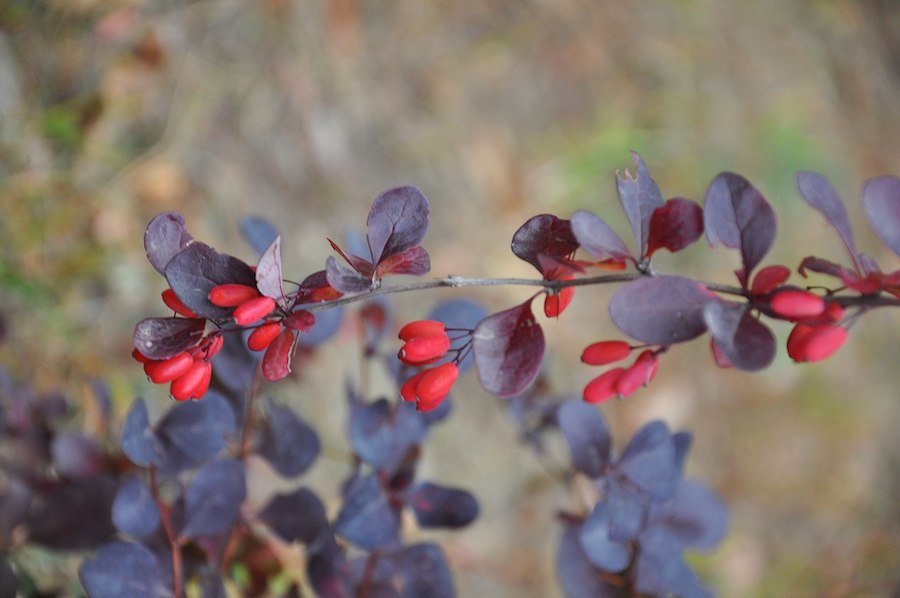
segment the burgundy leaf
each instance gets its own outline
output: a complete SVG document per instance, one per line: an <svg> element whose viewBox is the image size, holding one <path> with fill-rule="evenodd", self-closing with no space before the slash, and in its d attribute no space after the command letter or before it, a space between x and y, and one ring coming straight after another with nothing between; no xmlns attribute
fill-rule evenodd
<svg viewBox="0 0 900 598"><path fill-rule="evenodd" d="M652 214L656 209L664 204L662 195L658 187L652 178L641 156L633 150L631 153L636 165L636 177L633 177L626 169L624 178L616 173L617 190L621 204L632 226L636 242L636 246L641 258L646 255L649 227Z"/></svg>
<svg viewBox="0 0 900 598"><path fill-rule="evenodd" d="M356 272L342 265L333 257L329 256L326 260L326 275L328 284L333 288L342 293L355 293L368 291L372 286L372 281Z"/></svg>
<svg viewBox="0 0 900 598"><path fill-rule="evenodd" d="M341 297L342 293L334 289L328 282L326 270L320 270L306 277L300 284L295 297L296 304L313 303L331 300Z"/></svg>
<svg viewBox="0 0 900 598"><path fill-rule="evenodd" d="M718 348L736 368L746 371L758 371L770 365L775 356L775 339L771 331L757 319L751 315L747 304L724 301L710 301L704 308L704 320Z"/></svg>
<svg viewBox="0 0 900 598"><path fill-rule="evenodd" d="M900 178L893 176L884 176L868 180L863 190L863 204L867 215L873 227L882 239L895 254L900 255Z"/></svg>
<svg viewBox="0 0 900 598"><path fill-rule="evenodd" d="M711 246L721 243L728 247L740 250L744 269L738 273L741 284L746 287L752 269L761 261L773 243L776 232L776 220L774 212L765 198L749 181L737 174L726 172L717 176L712 182L707 192L704 210L704 221L707 238Z"/></svg>
<svg viewBox="0 0 900 598"><path fill-rule="evenodd" d="M420 244L427 230L430 207L426 198L416 187L404 186L385 191L374 201L367 220L367 240L373 263L377 266L383 260L390 256Z"/></svg>
<svg viewBox="0 0 900 598"><path fill-rule="evenodd" d="M798 268L798 272L806 278L806 270L836 277L843 278L847 275L853 275L854 273L848 270L841 265L824 259L813 256L808 256L802 260Z"/></svg>
<svg viewBox="0 0 900 598"><path fill-rule="evenodd" d="M857 251L851 225L844 205L841 199L826 177L817 173L804 171L797 174L797 186L801 195L808 204L820 212L838 232L853 262L857 263Z"/></svg>
<svg viewBox="0 0 900 598"><path fill-rule="evenodd" d="M184 227L184 218L176 212L166 212L156 216L148 225L144 237L144 245L148 259L153 266L160 274L164 274L165 268L169 261L192 241L192 237Z"/></svg>
<svg viewBox="0 0 900 598"><path fill-rule="evenodd" d="M689 340L702 334L706 329L703 317L703 306L714 298L704 287L691 279L673 276L657 276L637 279L620 288L611 299L608 309L614 324L625 333L636 339L649 344L669 345Z"/></svg>
<svg viewBox="0 0 900 598"><path fill-rule="evenodd" d="M574 235L570 221L561 219L549 214L541 214L531 218L522 225L514 234L511 245L512 252L521 259L531 264L543 274L545 273L539 262L538 256L543 255L558 259L564 258L570 255L578 249L579 244Z"/></svg>
<svg viewBox="0 0 900 598"><path fill-rule="evenodd" d="M692 201L682 198L674 198L666 201L664 205L653 212L650 220L648 244L646 254L650 257L658 248L664 248L674 253L692 244L699 238L703 231L703 212L699 205Z"/></svg>
<svg viewBox="0 0 900 598"><path fill-rule="evenodd" d="M364 277L371 277L371 276L375 269L372 263L368 260L351 253L344 252L341 247L330 239L327 239L332 248L345 260L350 267Z"/></svg>
<svg viewBox="0 0 900 598"><path fill-rule="evenodd" d="M500 397L511 397L524 391L538 376L546 342L541 328L534 318L531 308L531 298L521 305L492 315L482 320L474 330L472 348L479 379L483 387L489 392Z"/></svg>
<svg viewBox="0 0 900 598"><path fill-rule="evenodd" d="M574 213L571 220L571 224L574 236L582 247L597 259L601 260L609 258L624 260L632 258L623 240L608 224L599 217L589 211L579 210Z"/></svg>
<svg viewBox="0 0 900 598"><path fill-rule="evenodd" d="M421 245L418 245L394 254L381 261L376 269L376 277L379 278L385 275L392 274L403 274L419 276L427 273L430 269L430 259L428 253Z"/></svg>
<svg viewBox="0 0 900 598"><path fill-rule="evenodd" d="M264 377L270 381L275 381L283 378L290 374L291 370L291 364L296 338L293 331L285 329L272 342L268 347L262 361L262 372Z"/></svg>
<svg viewBox="0 0 900 598"><path fill-rule="evenodd" d="M134 346L140 353L149 358L155 360L168 359L196 345L202 337L205 329L206 320L200 319L195 319L168 317L148 318L141 321L136 325L133 338Z"/></svg>
<svg viewBox="0 0 900 598"><path fill-rule="evenodd" d="M281 238L279 234L262 255L258 263L256 271L256 286L260 293L273 299L283 307L286 307L286 303L283 285L283 279L280 242Z"/></svg>
<svg viewBox="0 0 900 598"><path fill-rule="evenodd" d="M204 318L228 318L233 310L216 306L209 301L209 294L212 289L220 284L235 283L256 287L256 275L250 266L233 256L219 253L209 246L199 242L194 242L171 259L165 269L165 275L170 286L182 303L195 313Z"/></svg>

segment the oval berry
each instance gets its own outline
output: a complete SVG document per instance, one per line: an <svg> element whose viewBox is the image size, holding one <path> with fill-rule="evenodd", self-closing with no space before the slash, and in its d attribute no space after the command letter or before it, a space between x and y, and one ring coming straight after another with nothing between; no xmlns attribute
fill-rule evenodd
<svg viewBox="0 0 900 598"><path fill-rule="evenodd" d="M193 358L188 352L183 352L164 360L152 361L145 364L144 371L152 382L158 384L170 382L186 373L190 369L194 362Z"/></svg>
<svg viewBox="0 0 900 598"><path fill-rule="evenodd" d="M597 366L609 364L624 359L631 353L632 349L630 345L623 341L600 341L592 344L585 348L582 354L581 359L584 364Z"/></svg>
<svg viewBox="0 0 900 598"><path fill-rule="evenodd" d="M276 306L274 299L264 296L259 296L243 303L236 308L233 314L234 320L238 325L245 326L256 322L264 318L273 312Z"/></svg>
<svg viewBox="0 0 900 598"><path fill-rule="evenodd" d="M198 318L197 314L184 305L171 288L169 288L162 292L161 298L165 305L178 314L190 318Z"/></svg>
<svg viewBox="0 0 900 598"><path fill-rule="evenodd" d="M546 316L550 318L557 317L566 309L573 299L575 289L572 287L566 287L553 294L549 294L545 297L544 306L544 312ZM571 279L574 277L569 277L565 279Z"/></svg>
<svg viewBox="0 0 900 598"><path fill-rule="evenodd" d="M211 368L210 364L202 361L197 361L181 376L173 380L170 386L170 397L177 401L183 401L192 398L201 385L205 382L208 386L208 378Z"/></svg>
<svg viewBox="0 0 900 598"><path fill-rule="evenodd" d="M224 338L221 334L217 334L210 339L207 347L205 351L205 358L207 361L211 359L220 352L223 346L224 342Z"/></svg>
<svg viewBox="0 0 900 598"><path fill-rule="evenodd" d="M795 320L801 320L818 316L824 312L826 306L823 298L810 292L801 290L785 290L777 292L772 298L770 306L774 313L785 318Z"/></svg>
<svg viewBox="0 0 900 598"><path fill-rule="evenodd" d="M407 402L416 402L416 387L424 372L424 371L415 374L408 379L402 386L400 390L400 394L402 399Z"/></svg>
<svg viewBox="0 0 900 598"><path fill-rule="evenodd" d="M210 302L219 307L237 307L261 295L256 288L248 285L233 283L228 283L215 286L210 290L209 297Z"/></svg>
<svg viewBox="0 0 900 598"><path fill-rule="evenodd" d="M421 320L408 323L400 329L398 336L402 341L408 341L415 337L424 336L431 336L445 334L446 328L444 323L436 320Z"/></svg>
<svg viewBox="0 0 900 598"><path fill-rule="evenodd" d="M398 353L398 358L404 363L408 365L422 365L431 363L443 356L450 348L451 343L446 333L438 335L424 336L414 337L405 343Z"/></svg>
<svg viewBox="0 0 900 598"><path fill-rule="evenodd" d="M268 322L255 329L249 336L247 342L247 347L254 351L261 351L267 348L278 335L281 330L281 324L276 322Z"/></svg>
<svg viewBox="0 0 900 598"><path fill-rule="evenodd" d="M846 328L827 324L812 326L797 324L788 339L787 344L788 352L791 358L798 362L814 362L824 360L839 350L848 338L848 332Z"/></svg>
<svg viewBox="0 0 900 598"><path fill-rule="evenodd" d="M590 381L585 387L583 394L584 401L591 403L597 403L606 401L617 395L615 387L620 376L624 373L625 369L621 367L617 367L604 373Z"/></svg>
<svg viewBox="0 0 900 598"><path fill-rule="evenodd" d="M305 310L301 310L291 313L284 322L286 327L292 330L297 330L303 332L308 332L315 324L316 320L314 314Z"/></svg>
<svg viewBox="0 0 900 598"><path fill-rule="evenodd" d="M212 365L208 362L203 362L204 368L203 374L199 381L192 392L190 398L199 400L204 396L208 389L211 381Z"/></svg>
<svg viewBox="0 0 900 598"><path fill-rule="evenodd" d="M437 407L440 402L448 395L459 374L458 366L452 362L448 362L424 371L416 386L417 409L421 411L429 411Z"/></svg>
<svg viewBox="0 0 900 598"><path fill-rule="evenodd" d="M658 357L652 350L646 350L639 355L632 366L626 369L616 382L615 387L617 393L622 397L628 397L641 387L647 385L655 376L658 366Z"/></svg>

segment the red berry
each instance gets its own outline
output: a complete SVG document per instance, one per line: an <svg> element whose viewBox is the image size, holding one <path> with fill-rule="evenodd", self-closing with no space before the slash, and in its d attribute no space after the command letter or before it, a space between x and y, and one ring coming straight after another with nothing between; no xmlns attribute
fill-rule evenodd
<svg viewBox="0 0 900 598"><path fill-rule="evenodd" d="M404 363L408 365L421 365L432 363L444 355L450 348L451 343L446 333L439 334L441 335L419 336L412 338L405 343L398 353L398 358Z"/></svg>
<svg viewBox="0 0 900 598"><path fill-rule="evenodd" d="M210 339L207 347L205 351L205 358L207 361L211 359L218 354L223 346L224 342L224 338L221 334L217 334Z"/></svg>
<svg viewBox="0 0 900 598"><path fill-rule="evenodd" d="M305 310L302 310L291 313L284 322L286 327L292 330L297 330L303 332L307 332L315 325L315 316L310 312Z"/></svg>
<svg viewBox="0 0 900 598"><path fill-rule="evenodd" d="M432 320L422 320L409 323L402 327L398 335L401 340L408 341L415 337L426 336L442 335L446 333L446 328L443 322Z"/></svg>
<svg viewBox="0 0 900 598"><path fill-rule="evenodd" d="M171 288L169 288L162 292L162 300L164 304L178 314L190 318L196 318L199 316L184 305Z"/></svg>
<svg viewBox="0 0 900 598"><path fill-rule="evenodd" d="M415 402L416 398L416 386L424 373L424 371L417 373L408 379L401 387L400 394L402 399L407 402Z"/></svg>
<svg viewBox="0 0 900 598"><path fill-rule="evenodd" d="M555 293L546 295L544 303L544 312L546 316L550 318L557 317L566 309L573 299L575 289L572 287L565 287ZM560 279L572 280L574 276L560 277Z"/></svg>
<svg viewBox="0 0 900 598"><path fill-rule="evenodd" d="M184 374L173 380L170 386L170 396L177 401L183 401L191 398L198 394L203 395L197 392L204 384L208 387L211 370L211 365L203 361L196 361Z"/></svg>
<svg viewBox="0 0 900 598"><path fill-rule="evenodd" d="M625 370L624 368L618 367L605 372L592 380L587 384L583 392L583 400L590 403L599 403L610 399L618 394L615 389L616 383Z"/></svg>
<svg viewBox="0 0 900 598"><path fill-rule="evenodd" d="M188 352L182 352L168 359L148 362L144 366L144 371L152 382L159 384L169 382L181 376L187 372L194 363L193 357Z"/></svg>
<svg viewBox="0 0 900 598"><path fill-rule="evenodd" d="M797 362L816 362L827 358L841 348L848 338L848 331L844 327L825 324L811 326L803 324L797 324L787 340L788 355Z"/></svg>
<svg viewBox="0 0 900 598"><path fill-rule="evenodd" d="M801 290L784 290L776 293L771 300L771 308L774 313L785 318L795 320L803 320L821 315L825 310L825 302L823 298L810 292Z"/></svg>
<svg viewBox="0 0 900 598"><path fill-rule="evenodd" d="M207 391L211 381L212 366L209 362L204 363L205 368L202 376L191 394L191 398L198 400L202 398Z"/></svg>
<svg viewBox="0 0 900 598"><path fill-rule="evenodd" d="M625 358L631 353L632 349L630 345L623 341L600 341L592 344L585 348L582 354L581 359L584 364L597 366L609 364Z"/></svg>
<svg viewBox="0 0 900 598"><path fill-rule="evenodd" d="M281 330L281 324L276 322L268 322L255 329L249 336L247 342L248 348L254 351L261 351L267 348L278 335Z"/></svg>
<svg viewBox="0 0 900 598"><path fill-rule="evenodd" d="M417 407L418 411L429 411L437 407L449 393L452 386L458 377L459 371L455 363L449 362L424 371L416 386Z"/></svg>
<svg viewBox="0 0 900 598"><path fill-rule="evenodd" d="M654 352L650 350L645 350L635 361L633 365L626 369L616 382L615 388L617 392L621 397L625 397L629 396L642 386L646 386L655 376L658 366L658 355Z"/></svg>
<svg viewBox="0 0 900 598"><path fill-rule="evenodd" d="M132 352L132 357L140 363L145 364L152 362L153 360L147 357L135 348Z"/></svg>
<svg viewBox="0 0 900 598"><path fill-rule="evenodd" d="M786 266L778 265L774 265L763 268L755 275L750 290L753 295L763 295L773 291L776 287L784 282L789 278L791 271Z"/></svg>
<svg viewBox="0 0 900 598"><path fill-rule="evenodd" d="M274 311L276 304L273 298L263 296L259 296L243 303L236 308L233 314L234 320L238 325L245 326L256 322L264 318Z"/></svg>
<svg viewBox="0 0 900 598"><path fill-rule="evenodd" d="M209 292L209 299L211 303L220 307L237 307L251 300L260 296L256 287L242 284L230 283L216 286Z"/></svg>

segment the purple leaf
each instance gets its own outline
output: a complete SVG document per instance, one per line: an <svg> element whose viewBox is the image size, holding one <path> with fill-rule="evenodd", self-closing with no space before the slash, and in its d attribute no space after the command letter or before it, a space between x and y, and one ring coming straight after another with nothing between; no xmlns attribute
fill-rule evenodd
<svg viewBox="0 0 900 598"><path fill-rule="evenodd" d="M184 305L200 316L206 318L226 318L231 315L232 309L219 307L209 302L209 293L217 285L229 283L241 284L256 287L256 276L251 267L242 261L229 255L219 253L209 246L199 242L194 242L170 260L165 269L165 275L169 285Z"/></svg>
<svg viewBox="0 0 900 598"><path fill-rule="evenodd" d="M106 469L106 462L104 454L97 442L78 432L70 431L65 431L55 435L51 443L51 454L54 468L61 476L77 478L88 478L98 475Z"/></svg>
<svg viewBox="0 0 900 598"><path fill-rule="evenodd" d="M884 242L895 254L900 255L900 178L888 175L871 179L866 182L863 191L863 204L867 215L873 227Z"/></svg>
<svg viewBox="0 0 900 598"><path fill-rule="evenodd" d="M608 308L611 319L618 328L633 338L649 344L667 345L687 341L700 335L707 329L702 315L704 305L715 298L701 285L691 279L673 276L656 276L637 279L620 288L611 299Z"/></svg>
<svg viewBox="0 0 900 598"><path fill-rule="evenodd" d="M333 536L329 536L308 549L307 574L316 596L320 598L352 598L356 595L350 590L348 580L350 572L348 563L343 551Z"/></svg>
<svg viewBox="0 0 900 598"><path fill-rule="evenodd" d="M126 478L119 488L112 506L112 520L117 529L122 533L138 537L143 537L152 534L158 527L160 523L160 514L159 509L150 490L144 482L136 475Z"/></svg>
<svg viewBox="0 0 900 598"><path fill-rule="evenodd" d="M707 551L719 545L726 535L728 526L728 515L727 510L718 497L701 483L693 480L682 480L673 499L660 514L660 520L674 535L683 547Z"/></svg>
<svg viewBox="0 0 900 598"><path fill-rule="evenodd" d="M373 264L377 266L386 258L420 244L427 230L430 207L426 198L416 187L404 186L385 191L373 203L367 221L367 241Z"/></svg>
<svg viewBox="0 0 900 598"><path fill-rule="evenodd" d="M364 550L373 550L395 544L398 540L400 520L398 509L391 502L374 475L355 478L345 489L344 503L334 523L334 531Z"/></svg>
<svg viewBox="0 0 900 598"><path fill-rule="evenodd" d="M325 507L319 498L311 490L302 487L288 494L279 494L272 498L263 510L259 513L258 518L265 523L285 542L299 541L305 544L310 545L325 532L329 530Z"/></svg>
<svg viewBox="0 0 900 598"><path fill-rule="evenodd" d="M853 262L857 263L857 251L851 225L843 202L827 178L817 173L804 171L797 174L797 185L799 193L810 206L822 213L829 222L838 232Z"/></svg>
<svg viewBox="0 0 900 598"><path fill-rule="evenodd" d="M629 594L624 585L618 586L608 583L604 580L603 573L590 562L582 549L579 537L581 528L580 524L568 525L560 541L556 556L556 576L566 598L627 598Z"/></svg>
<svg viewBox="0 0 900 598"><path fill-rule="evenodd" d="M538 256L542 254L556 259L562 259L577 251L579 245L573 233L570 222L549 214L541 214L531 218L522 225L514 234L511 245L512 252L521 259L531 264L543 274L545 273L538 260Z"/></svg>
<svg viewBox="0 0 900 598"><path fill-rule="evenodd" d="M425 596L432 598L453 598L457 595L454 590L452 576L440 547L434 544L426 543L420 543L402 547L384 557L393 567L396 572L391 581L397 586L397 598L417 598Z"/></svg>
<svg viewBox="0 0 900 598"><path fill-rule="evenodd" d="M196 345L203 337L206 321L202 319L166 317L160 318L147 318L141 321L136 325L133 336L134 347L147 358L155 360L168 359Z"/></svg>
<svg viewBox="0 0 900 598"><path fill-rule="evenodd" d="M582 550L590 562L602 570L608 572L619 572L626 568L631 560L631 552L627 544L610 538L610 529L606 503L601 502L596 504L593 510L584 522L579 533L579 541Z"/></svg>
<svg viewBox="0 0 900 598"><path fill-rule="evenodd" d="M148 260L159 273L164 275L165 267L172 258L190 244L193 239L184 226L184 218L176 212L166 212L158 215L149 223L144 236L144 244Z"/></svg>
<svg viewBox="0 0 900 598"><path fill-rule="evenodd" d="M166 588L163 582L165 578L161 568L154 555L148 548L138 544L115 541L101 547L93 557L86 560L79 569L79 578L90 598L120 598L124 596L139 596L149 598L167 598L171 596L171 588Z"/></svg>
<svg viewBox="0 0 900 598"><path fill-rule="evenodd" d="M228 458L209 462L201 467L194 476L185 492L185 524L179 535L183 538L193 538L214 536L227 532L231 527L239 514L241 505L246 497L246 484L243 464L235 459Z"/></svg>
<svg viewBox="0 0 900 598"><path fill-rule="evenodd" d="M675 460L675 447L672 436L664 422L654 421L644 426L634 435L616 465L616 471L621 474L650 496L662 499L671 497L674 493L680 475Z"/></svg>
<svg viewBox="0 0 900 598"><path fill-rule="evenodd" d="M265 406L267 426L262 436L259 452L281 475L290 477L299 475L311 466L318 455L320 447L319 439L314 429L303 421L289 408L269 401Z"/></svg>
<svg viewBox="0 0 900 598"><path fill-rule="evenodd" d="M607 490L606 501L608 506L609 528L609 535L611 539L618 541L632 541L644 528L650 498L626 479L615 475L607 476Z"/></svg>
<svg viewBox="0 0 900 598"><path fill-rule="evenodd" d="M391 255L382 260L378 265L375 271L375 276L379 278L389 274L401 275L400 274L419 276L426 274L430 271L430 259L426 250L420 244L402 251Z"/></svg>
<svg viewBox="0 0 900 598"><path fill-rule="evenodd" d="M328 284L336 290L342 293L352 293L365 292L372 288L373 284L372 280L362 276L357 272L346 267L339 263L333 256L329 256L326 260L326 273Z"/></svg>
<svg viewBox="0 0 900 598"><path fill-rule="evenodd" d="M483 306L472 300L466 299L456 299L443 302L436 306L425 319L442 321L448 329L454 329L473 330L479 322L488 316L488 312ZM468 337L461 336L451 341L451 351L461 349L468 341ZM470 352L458 365L461 374L473 365L473 359Z"/></svg>
<svg viewBox="0 0 900 598"><path fill-rule="evenodd" d="M535 321L531 308L531 298L521 305L492 315L482 320L474 330L472 337L472 347L479 380L487 391L499 397L510 397L521 393L535 380L539 372L545 346L545 342L541 326Z"/></svg>
<svg viewBox="0 0 900 598"><path fill-rule="evenodd" d="M636 242L636 246L641 257L646 256L649 226L652 214L656 209L664 204L662 195L640 155L633 150L631 153L636 165L636 177L633 177L626 169L624 178L616 173L617 189L621 204L632 226Z"/></svg>
<svg viewBox="0 0 900 598"><path fill-rule="evenodd" d="M41 480L41 488L34 488L34 495L25 525L29 532L29 543L35 544L58 550L80 550L94 548L110 539L116 532L110 517L113 502L117 488L116 482L107 475L88 479L56 481L49 479Z"/></svg>
<svg viewBox="0 0 900 598"><path fill-rule="evenodd" d="M406 497L407 504L412 508L419 524L425 528L458 528L466 526L477 517L479 510L478 502L472 494L462 489L450 488L426 482L417 484L410 490Z"/></svg>
<svg viewBox="0 0 900 598"><path fill-rule="evenodd" d="M281 237L277 236L270 246L263 253L258 263L255 275L257 288L262 295L272 298L282 307L287 308L283 285L283 279L281 255Z"/></svg>
<svg viewBox="0 0 900 598"><path fill-rule="evenodd" d="M730 248L739 249L742 257L743 269L738 273L741 284L746 287L752 269L759 264L772 245L776 232L776 220L774 212L764 196L745 178L737 174L726 172L717 176L712 182L707 192L704 210L704 221L707 238L711 247L721 243Z"/></svg>
<svg viewBox="0 0 900 598"><path fill-rule="evenodd" d="M611 440L606 423L600 411L579 400L571 400L562 404L557 413L558 423L569 447L574 468L592 478L597 478L602 476L610 458Z"/></svg>
<svg viewBox="0 0 900 598"><path fill-rule="evenodd" d="M25 483L11 475L7 474L3 487L0 491L0 541L5 543L10 541L14 529L24 522L27 516L31 502L31 492Z"/></svg>
<svg viewBox="0 0 900 598"><path fill-rule="evenodd" d="M845 276L854 274L839 264L820 258L812 256L808 256L802 260L798 268L798 272L805 277L807 276L806 272L807 270L840 278Z"/></svg>
<svg viewBox="0 0 900 598"><path fill-rule="evenodd" d="M208 392L202 401L195 401L179 403L169 410L157 424L156 435L162 445L162 449L165 459L159 469L164 472L177 472L214 456L224 449L228 439L235 434L235 418L231 408L222 396L214 392Z"/></svg>
<svg viewBox="0 0 900 598"><path fill-rule="evenodd" d="M574 213L571 220L573 233L579 244L592 255L599 260L610 258L621 260L634 259L630 254L624 242L618 234L602 219L589 211L579 210Z"/></svg>
<svg viewBox="0 0 900 598"><path fill-rule="evenodd" d="M717 346L734 366L745 371L757 371L768 367L774 358L776 345L774 336L770 330L751 314L747 304L724 301L710 301L704 308L704 320Z"/></svg>
<svg viewBox="0 0 900 598"><path fill-rule="evenodd" d="M639 541L641 548L635 566L635 590L642 594L658 596L673 595L697 598L713 598L713 594L703 587L697 575L683 560L680 545L668 529L661 527L653 527L641 534Z"/></svg>
<svg viewBox="0 0 900 598"><path fill-rule="evenodd" d="M393 405L385 399L380 399L372 403L367 404L355 399L351 403L349 422L349 436L355 452L363 462L367 463L380 472L392 475L415 447L420 443L427 433L427 423L415 409L408 409L397 403Z"/></svg>
<svg viewBox="0 0 900 598"><path fill-rule="evenodd" d="M257 253L262 254L276 239L279 235L277 230L272 223L262 217L254 216L250 216L241 219L239 223L239 229L244 239Z"/></svg>
<svg viewBox="0 0 900 598"><path fill-rule="evenodd" d="M298 336L298 342L301 346L308 347L315 347L325 342L334 336L340 328L343 318L344 311L342 307L337 307L318 312L316 314L316 322L311 330Z"/></svg>
<svg viewBox="0 0 900 598"><path fill-rule="evenodd" d="M143 399L136 399L132 405L126 417L122 432L120 445L123 452L132 462L141 467L148 467L152 464L160 464L163 448L149 425L147 409Z"/></svg>
<svg viewBox="0 0 900 598"><path fill-rule="evenodd" d="M673 198L666 201L664 205L654 211L651 217L648 236L647 255L652 255L658 248L664 248L674 253L694 243L703 233L703 209L693 201L682 198Z"/></svg>

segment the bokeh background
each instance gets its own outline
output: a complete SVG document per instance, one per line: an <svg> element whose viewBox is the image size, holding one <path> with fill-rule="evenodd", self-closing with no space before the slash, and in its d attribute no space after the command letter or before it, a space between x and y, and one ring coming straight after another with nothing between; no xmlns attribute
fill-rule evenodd
<svg viewBox="0 0 900 598"><path fill-rule="evenodd" d="M254 213L275 221L284 235L286 271L296 280L321 267L330 251L325 238L363 231L368 207L378 192L399 184L416 184L432 202L432 224L426 240L435 276L534 276L532 268L509 253L510 236L529 216L546 211L567 218L575 209L588 208L622 227L612 173L632 165L628 149L640 151L664 194L702 200L708 182L721 170L739 171L764 192L779 214L780 235L766 262L795 265L807 254L845 261L838 237L796 194L793 175L804 168L826 173L847 202L860 247L894 270L898 260L875 238L858 204L864 179L900 170L900 11L893 0L657 0L635 3L594 0L401 1L331 0L5 0L0 3L0 316L0 362L21 382L82 397L88 380L101 376L110 386L119 417L134 396L145 396L159 413L167 406L164 389L150 386L129 356L132 326L143 317L165 313L158 298L166 284L144 260L141 233L152 216L165 209L182 211L194 236L250 261L256 258L237 233L237 219ZM603 409L620 444L645 422L659 418L695 434L688 470L720 492L733 514L730 535L719 551L692 561L722 596L884 596L900 577L900 317L883 310L860 319L843 351L823 364L795 366L782 351L769 371L755 375L716 369L704 340L670 350L652 387ZM426 448L424 475L472 489L482 502L482 516L471 529L438 537L445 545L461 596L556 597L551 556L560 531L553 513L584 506L519 440L504 406L466 379L456 394L456 412ZM320 427L326 453L305 481L332 497L350 466L344 432L343 380L363 378L352 318L334 342L305 361L297 380L269 389ZM576 394L596 372L578 363L579 350L593 340L616 336L604 312L612 288L580 289L569 312L545 325L550 346L547 378L558 395ZM737 256L701 243L677 256L659 255L658 269L731 284ZM521 287L430 292L395 300L397 321L422 317L442 298L470 296L497 310L519 303L531 293ZM51 572L67 568L37 551L24 557ZM368 394L393 392L384 380L370 371ZM790 328L775 327L782 341Z"/></svg>

